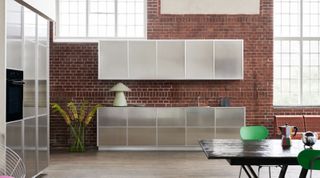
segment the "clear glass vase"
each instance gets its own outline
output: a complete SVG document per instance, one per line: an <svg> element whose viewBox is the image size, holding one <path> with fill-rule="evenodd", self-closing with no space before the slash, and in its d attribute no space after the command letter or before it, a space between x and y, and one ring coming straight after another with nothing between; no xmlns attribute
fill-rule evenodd
<svg viewBox="0 0 320 178"><path fill-rule="evenodd" d="M84 152L85 150L85 144L84 139L85 127L81 124L74 126L70 126L71 135L72 139L72 143L70 147L70 152Z"/></svg>

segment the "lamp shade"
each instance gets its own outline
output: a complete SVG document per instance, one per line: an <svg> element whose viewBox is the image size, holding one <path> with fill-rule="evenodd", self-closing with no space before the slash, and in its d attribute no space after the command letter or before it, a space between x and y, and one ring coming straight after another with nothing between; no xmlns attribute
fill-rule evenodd
<svg viewBox="0 0 320 178"><path fill-rule="evenodd" d="M122 83L119 83L117 84L110 89L109 91L118 92L127 92L131 91L131 89L127 87L127 86Z"/></svg>
<svg viewBox="0 0 320 178"><path fill-rule="evenodd" d="M116 94L113 104L113 106L122 107L127 106L127 103L124 92L128 92L132 90L130 89L122 83L119 83L117 84L110 89L109 91L114 92L116 92Z"/></svg>

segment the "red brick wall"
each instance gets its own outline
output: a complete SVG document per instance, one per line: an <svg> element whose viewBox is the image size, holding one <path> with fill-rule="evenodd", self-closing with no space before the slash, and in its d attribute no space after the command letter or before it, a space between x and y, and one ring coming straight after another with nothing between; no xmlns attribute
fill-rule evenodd
<svg viewBox="0 0 320 178"><path fill-rule="evenodd" d="M320 114L320 108L302 109L274 109L272 105L273 69L273 58L272 54L273 48L273 31L272 27L273 15L273 0L261 0L261 13L257 15L160 15L160 0L148 0L148 39L244 39L244 80L232 81L121 81L133 90L127 95L128 103L143 103L149 106L195 106L197 102L197 96L201 97L200 101L202 105L218 106L221 97L231 97L231 106L246 106L247 124L263 124L272 130L273 114ZM96 103L111 104L114 97L113 93L108 93L108 89L118 82L116 81L97 81L98 71L98 64L97 43L51 43L50 66L51 102L65 103L71 99L79 101L83 99ZM62 119L58 115L51 113L51 148L62 148L68 146L68 132ZM86 145L91 146L96 146L96 119L87 131Z"/></svg>

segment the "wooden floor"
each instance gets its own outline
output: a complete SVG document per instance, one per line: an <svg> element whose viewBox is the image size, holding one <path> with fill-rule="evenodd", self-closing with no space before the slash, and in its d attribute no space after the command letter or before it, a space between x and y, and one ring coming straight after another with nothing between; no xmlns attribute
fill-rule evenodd
<svg viewBox="0 0 320 178"><path fill-rule="evenodd" d="M224 160L207 160L202 152L119 152L90 152L82 154L74 153L55 153L51 155L51 159L50 166L44 171L47 175L41 177L50 178L199 178L234 178L238 177L239 167L231 166ZM291 178L299 178L300 167L290 167L286 177ZM272 168L273 172L273 177L277 177L280 168ZM262 177L268 177L267 168L262 169ZM312 177L320 178L320 173L319 172L314 172Z"/></svg>

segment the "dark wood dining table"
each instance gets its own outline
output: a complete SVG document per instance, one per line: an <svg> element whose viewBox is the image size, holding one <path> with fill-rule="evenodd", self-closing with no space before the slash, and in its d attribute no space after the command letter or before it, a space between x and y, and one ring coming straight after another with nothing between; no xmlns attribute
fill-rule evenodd
<svg viewBox="0 0 320 178"><path fill-rule="evenodd" d="M281 166L281 170L278 178L284 178L287 171L288 166L299 165L297 158L298 154L305 149L303 144L301 140L292 140L292 144L291 147L287 148L282 147L281 140L277 139L268 139L261 141L244 141L240 139L215 139L211 140L203 140L199 141L201 147L205 154L208 159L224 159L228 161L230 165L242 166L242 167L249 178L258 178L257 173L253 170L252 166L257 165L270 165ZM308 172L308 170L301 168L300 178L305 178ZM320 149L320 144L319 142L314 145L313 149Z"/></svg>

